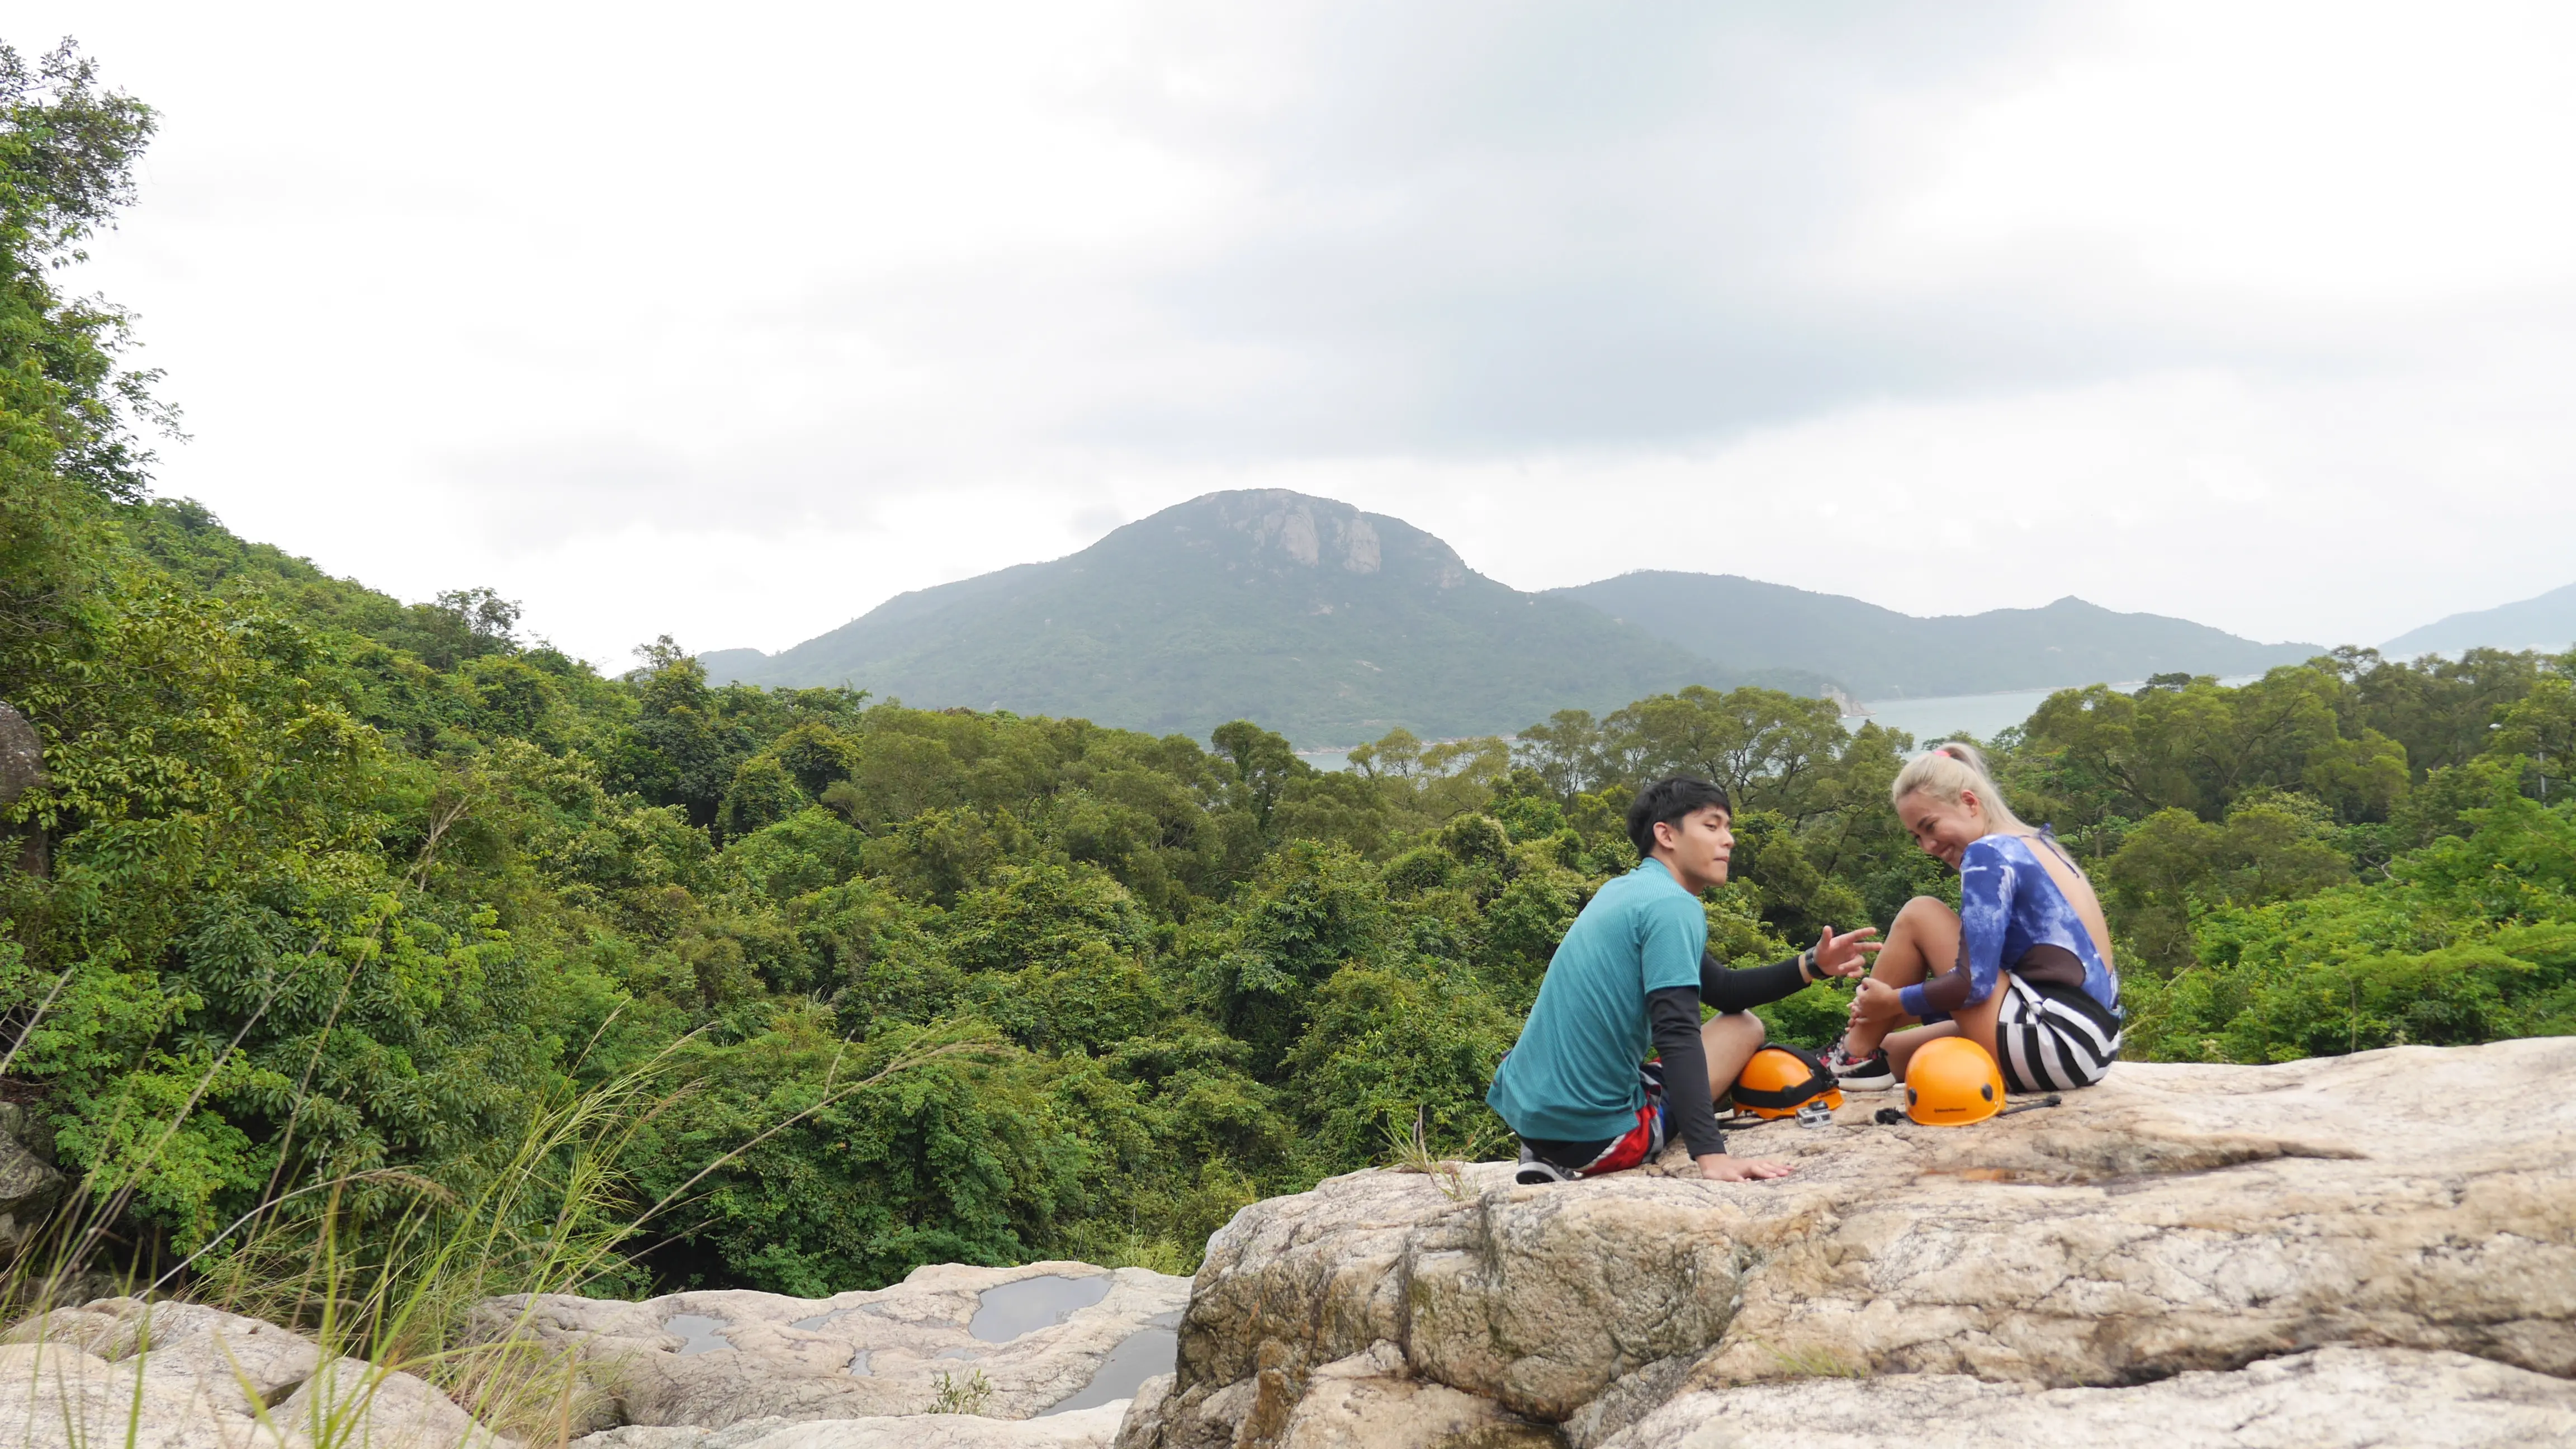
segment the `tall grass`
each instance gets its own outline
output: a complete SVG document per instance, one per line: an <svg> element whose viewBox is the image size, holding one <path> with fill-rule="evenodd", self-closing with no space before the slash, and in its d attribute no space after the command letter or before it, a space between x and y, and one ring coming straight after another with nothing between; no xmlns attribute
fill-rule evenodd
<svg viewBox="0 0 2576 1449"><path fill-rule="evenodd" d="M1473 1189L1464 1176L1462 1162L1437 1158L1429 1146L1427 1128L1427 1108L1419 1107L1409 1132L1390 1121L1383 1124L1390 1171L1428 1176L1451 1201L1464 1201L1473 1195Z"/></svg>
<svg viewBox="0 0 2576 1449"><path fill-rule="evenodd" d="M127 1296L188 1300L293 1328L318 1345L325 1376L290 1425L252 1404L273 1432L307 1440L317 1449L354 1449L368 1437L370 1412L395 1373L424 1378L484 1426L534 1449L560 1445L591 1427L604 1366L584 1364L577 1350L546 1343L534 1329L540 1294L633 1295L645 1282L626 1248L690 1202L699 1184L759 1142L852 1094L939 1058L998 1049L983 1039L919 1042L863 1077L828 1075L818 1099L725 1152L659 1201L643 1202L623 1165L645 1131L693 1091L682 1068L686 1038L629 1072L537 1104L516 1138L431 1173L393 1167L270 1185L258 1205L147 1282L131 1260L109 1279ZM137 1186L225 1068L228 1047L177 1112L134 1135L149 1147L95 1168L0 1272L0 1325L33 1318L41 1336L47 1310L102 1295L101 1261L115 1257ZM129 1443L133 1424L93 1425L73 1436L95 1444ZM149 1354L148 1318L138 1353Z"/></svg>

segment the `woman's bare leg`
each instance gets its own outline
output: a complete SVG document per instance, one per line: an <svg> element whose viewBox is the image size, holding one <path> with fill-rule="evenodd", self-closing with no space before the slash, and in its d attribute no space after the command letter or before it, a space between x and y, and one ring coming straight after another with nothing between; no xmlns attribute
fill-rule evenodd
<svg viewBox="0 0 2576 1449"><path fill-rule="evenodd" d="M1888 1055L1889 1065L1898 1081L1902 1083L1912 1054L1931 1041L1960 1034L1960 1024L1954 1019L1890 1033L1882 1040Z"/></svg>
<svg viewBox="0 0 2576 1449"><path fill-rule="evenodd" d="M1901 1082L1912 1054L1928 1041L1959 1034L1975 1042L1999 1063L1997 1028L2000 1005L2010 984L2010 972L1999 973L1996 987L1985 1000L1952 1013L1948 1021L1893 1033L1884 1038L1891 1068Z"/></svg>
<svg viewBox="0 0 2576 1449"><path fill-rule="evenodd" d="M1899 912L1869 973L1872 978L1897 988L1911 986L1953 968L1959 957L1961 926L1956 912L1937 898L1918 895ZM1889 1030L1887 1026L1870 1027L1855 1023L1848 1029L1843 1046L1854 1057L1865 1057L1881 1045Z"/></svg>

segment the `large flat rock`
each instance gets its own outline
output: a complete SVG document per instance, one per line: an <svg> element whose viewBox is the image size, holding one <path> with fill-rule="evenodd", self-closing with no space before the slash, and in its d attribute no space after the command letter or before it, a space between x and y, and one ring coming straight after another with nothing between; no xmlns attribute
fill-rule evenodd
<svg viewBox="0 0 2576 1449"><path fill-rule="evenodd" d="M1014 1422L1123 1402L1137 1379L1167 1370L1190 1280L1133 1268L1110 1270L1073 1262L1046 1262L1010 1268L929 1265L891 1287L811 1300L747 1291L690 1292L631 1303L564 1296L500 1299L485 1305L481 1325L487 1335L525 1334L578 1351L599 1390L611 1425L718 1430L751 1420L858 1422L930 1413L981 1385L966 1414L939 1415L943 1433L962 1417Z"/></svg>
<svg viewBox="0 0 2576 1449"><path fill-rule="evenodd" d="M2065 1442L2096 1449L2175 1449L2179 1446L2225 1445L2235 1449L2362 1449L2366 1447L2576 1444L2576 1383L2457 1354L2338 1347L2259 1361L2235 1372L2197 1371L2136 1387L2045 1390L1952 1374L1769 1383L1685 1395L1608 1441L1607 1449L1800 1449L1828 1442L1842 1449L1918 1449L1922 1446L2018 1446Z"/></svg>
<svg viewBox="0 0 2576 1449"><path fill-rule="evenodd" d="M1138 1384L1169 1375L1188 1279L1060 1261L1005 1269L943 1265L923 1268L891 1288L810 1301L750 1292L685 1293L638 1303L553 1296L491 1300L477 1314L485 1338L526 1336L564 1353L587 1383L565 1401L585 1449L1106 1449ZM35 1316L0 1336L0 1444L46 1449L130 1443L133 1449L307 1449L315 1443L385 1449L508 1449L511 1442L476 1422L428 1380L325 1353L293 1331L200 1305L115 1298Z"/></svg>
<svg viewBox="0 0 2576 1449"><path fill-rule="evenodd" d="M1591 1182L1521 1189L1504 1163L1469 1166L1454 1184L1423 1175L1363 1172L1247 1208L1213 1240L1182 1328L1177 1379L1166 1396L1136 1404L1120 1440L1131 1446L1284 1445L1311 1395L1352 1396L1348 1363L1378 1353L1386 1385L1437 1385L1574 1445L1725 1442L1689 1436L1749 1390L1867 1407L1969 1385L2025 1409L2050 1391L2230 1380L2205 1395L2214 1404L2275 1384L2264 1364L2324 1349L2405 1352L2411 1403L2487 1402L2465 1374L2519 1373L2531 1386L2530 1414L2557 1412L2544 1389L2576 1375L2576 1040L2542 1039L2459 1049L2406 1048L2263 1067L2121 1064L2104 1084L2044 1108L1957 1130L1873 1123L1891 1097L1855 1096L1823 1131L1779 1123L1735 1135L1735 1151L1791 1159L1798 1174L1775 1183L1703 1184L1677 1150L1655 1167ZM2399 1361L2318 1356L2301 1373L2366 1374ZM2097 1395L2107 1422L2136 1409ZM1651 1419L1660 1438L1614 1437Z"/></svg>
<svg viewBox="0 0 2576 1449"><path fill-rule="evenodd" d="M274 1325L198 1305L117 1299L49 1313L15 1327L0 1346L0 1443L34 1449L308 1449L366 1445L366 1449L509 1449L509 1442L477 1424L437 1388L415 1376L342 1358L326 1362L313 1343Z"/></svg>
<svg viewBox="0 0 2576 1449"><path fill-rule="evenodd" d="M740 1421L724 1429L630 1426L598 1432L574 1441L569 1449L1103 1449L1112 1440L1127 1406L1125 1399L1101 1407L1030 1419L1006 1420L977 1415L935 1414L796 1421L774 1418Z"/></svg>

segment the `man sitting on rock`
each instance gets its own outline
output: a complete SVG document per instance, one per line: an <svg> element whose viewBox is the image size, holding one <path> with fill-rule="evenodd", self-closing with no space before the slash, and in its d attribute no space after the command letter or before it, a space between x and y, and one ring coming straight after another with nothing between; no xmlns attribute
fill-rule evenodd
<svg viewBox="0 0 2576 1449"><path fill-rule="evenodd" d="M1628 831L1642 858L1636 869L1607 883L1582 910L1556 950L1518 1043L1498 1067L1487 1101L1521 1139L1519 1183L1561 1182L1635 1167L1654 1158L1665 1147L1668 1109L1704 1179L1735 1182L1785 1176L1787 1163L1730 1157L1713 1108L1764 1041L1764 1026L1749 1008L1789 996L1824 974L1858 976L1877 945L1873 927L1841 934L1826 930L1815 947L1774 965L1739 972L1719 966L1705 954L1707 923L1699 893L1726 881L1732 844L1730 799L1708 781L1675 776L1641 789L1627 812ZM1721 1013L1701 1024L1703 1001ZM1650 1043L1661 1060L1644 1061Z"/></svg>

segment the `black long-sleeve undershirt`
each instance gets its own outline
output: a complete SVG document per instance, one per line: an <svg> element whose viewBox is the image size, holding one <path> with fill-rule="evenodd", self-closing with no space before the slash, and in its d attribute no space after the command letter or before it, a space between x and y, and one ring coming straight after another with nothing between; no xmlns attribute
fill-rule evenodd
<svg viewBox="0 0 2576 1449"><path fill-rule="evenodd" d="M1702 1001L1719 1012L1739 1012L1786 998L1808 985L1808 977L1802 974L1802 962L1812 969L1808 952L1768 965L1737 970L1722 965L1704 951L1700 969L1701 982L1699 992Z"/></svg>
<svg viewBox="0 0 2576 1449"><path fill-rule="evenodd" d="M1808 982L1801 969L1806 955L1761 967L1733 971L1703 953L1699 988L1673 987L1648 994L1647 1002L1652 1038L1663 1065L1666 1110L1693 1159L1726 1152L1725 1139L1713 1111L1713 1091L1702 1039L1700 1005L1704 1002L1722 1013L1742 1011L1792 995Z"/></svg>
<svg viewBox="0 0 2576 1449"><path fill-rule="evenodd" d="M1699 993L1691 987L1673 987L1648 994L1647 1003L1653 1042L1661 1059L1667 1115L1693 1158L1725 1153L1725 1138L1715 1119L1708 1067L1700 1031Z"/></svg>

